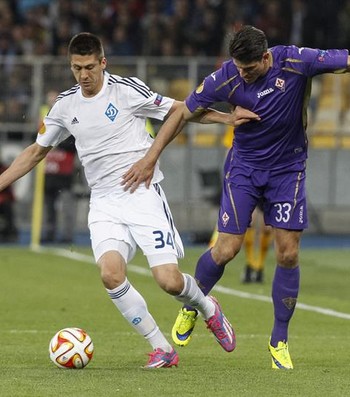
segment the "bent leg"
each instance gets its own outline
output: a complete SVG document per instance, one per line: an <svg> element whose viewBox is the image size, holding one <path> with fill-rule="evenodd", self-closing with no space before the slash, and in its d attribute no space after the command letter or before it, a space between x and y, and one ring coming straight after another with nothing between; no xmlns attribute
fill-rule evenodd
<svg viewBox="0 0 350 397"><path fill-rule="evenodd" d="M244 235L238 235L223 233L219 233L218 238L213 248L210 249L203 254L198 260L194 277L200 289L204 295L208 295L209 293L222 276L224 272L225 266L228 262L236 256L242 245L244 239ZM197 311L197 307L189 303L184 301L184 308L187 311Z"/></svg>
<svg viewBox="0 0 350 397"><path fill-rule="evenodd" d="M169 264L165 265L160 265L152 268L153 274L159 285L168 292L174 293L182 284L183 290L174 297L181 302L194 308L202 313L208 328L214 335L217 341L225 351L230 352L234 350L236 345L235 335L232 326L224 315L220 306L216 299L212 297L205 296L197 284L194 278L190 275L181 273L174 264ZM195 324L196 316L189 318L186 315L184 320L181 315L180 321L176 323L172 330L172 336L175 343L182 346L186 345L189 340ZM174 280L174 285L169 285L169 280ZM180 333L183 328L184 334Z"/></svg>
<svg viewBox="0 0 350 397"><path fill-rule="evenodd" d="M205 297L205 296L198 286L194 278L188 274L181 273L176 264L162 264L164 265L155 266L151 268L154 277L160 287L166 292L174 296L179 301L194 308L202 313L204 318L208 319L214 314L215 308L211 301Z"/></svg>
<svg viewBox="0 0 350 397"><path fill-rule="evenodd" d="M101 277L107 292L111 299L122 315L134 329L146 339L151 345L154 350L159 348L167 352L172 352L172 347L161 332L153 317L149 312L146 302L140 293L134 288L126 277L126 262L122 255L117 251L107 251L98 261L101 271Z"/></svg>
<svg viewBox="0 0 350 397"><path fill-rule="evenodd" d="M225 265L237 255L241 248L244 239L244 235L221 233L220 231L217 241L212 249L205 252L198 260L195 272L195 278L199 286L205 295L208 295L214 286L220 279L224 273Z"/></svg>

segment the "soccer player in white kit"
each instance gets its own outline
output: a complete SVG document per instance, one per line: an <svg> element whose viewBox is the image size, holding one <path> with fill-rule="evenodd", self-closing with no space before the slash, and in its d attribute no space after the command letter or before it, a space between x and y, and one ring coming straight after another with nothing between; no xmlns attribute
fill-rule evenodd
<svg viewBox="0 0 350 397"><path fill-rule="evenodd" d="M75 137L77 152L84 168L87 181L91 190L90 207L88 220L94 257L100 268L102 281L112 301L132 327L150 343L152 348L146 367L152 368L177 366L179 360L178 355L160 330L148 309L145 300L132 285L126 276L127 263L131 260L138 245L146 256L155 279L161 288L181 302L198 309L218 342L227 352L235 349L235 334L215 298L204 296L193 277L179 272L177 259L183 257L183 245L176 229L164 194L159 184L163 176L160 170L156 167L150 188L141 185L135 192L126 191L122 183L123 175L133 164L144 156L153 141L145 129L146 117L162 120L179 106L179 102L152 92L143 82L136 78L125 78L107 73L105 69L107 63L100 38L90 33L80 33L72 38L68 48L68 55L72 72L78 83L70 89L60 94L46 117L34 143L26 148L0 177L0 191L33 169L46 155L50 150L71 135ZM204 123L215 122L230 123L229 115L209 110L199 121Z"/></svg>

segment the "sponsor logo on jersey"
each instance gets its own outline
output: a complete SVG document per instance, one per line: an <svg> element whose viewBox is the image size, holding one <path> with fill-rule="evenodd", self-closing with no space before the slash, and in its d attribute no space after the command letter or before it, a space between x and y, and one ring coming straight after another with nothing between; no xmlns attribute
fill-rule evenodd
<svg viewBox="0 0 350 397"><path fill-rule="evenodd" d="M163 99L163 96L159 94L157 94L157 96L154 102L155 105L159 106L161 103Z"/></svg>
<svg viewBox="0 0 350 397"><path fill-rule="evenodd" d="M259 92L257 93L257 97L258 99L269 94L273 93L274 91L274 89L273 88L269 88L261 92Z"/></svg>
<svg viewBox="0 0 350 397"><path fill-rule="evenodd" d="M118 111L116 107L111 103L110 102L105 113L106 116L113 122L115 119L118 113Z"/></svg>
<svg viewBox="0 0 350 397"><path fill-rule="evenodd" d="M299 223L302 224L303 224L304 220L303 216L304 212L304 208L303 205L301 205L299 211Z"/></svg>
<svg viewBox="0 0 350 397"><path fill-rule="evenodd" d="M285 80L284 80L280 78L276 78L275 86L283 92L285 91Z"/></svg>
<svg viewBox="0 0 350 397"><path fill-rule="evenodd" d="M40 134L44 134L46 131L46 127L44 123L43 122L38 132Z"/></svg>
<svg viewBox="0 0 350 397"><path fill-rule="evenodd" d="M79 122L77 118L75 117L74 117L71 122L71 125L78 124Z"/></svg>
<svg viewBox="0 0 350 397"><path fill-rule="evenodd" d="M196 89L196 93L199 94L203 91L204 87L204 80Z"/></svg>
<svg viewBox="0 0 350 397"><path fill-rule="evenodd" d="M228 222L230 218L228 214L225 212L224 213L222 216L222 218L223 226L226 227Z"/></svg>

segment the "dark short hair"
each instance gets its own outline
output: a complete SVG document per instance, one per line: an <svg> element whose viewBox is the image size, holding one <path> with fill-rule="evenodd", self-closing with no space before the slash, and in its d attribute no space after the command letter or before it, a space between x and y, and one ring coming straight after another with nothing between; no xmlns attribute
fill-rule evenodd
<svg viewBox="0 0 350 397"><path fill-rule="evenodd" d="M102 43L99 37L91 33L85 32L77 34L70 40L68 47L68 55L69 59L72 55L96 55L100 61L104 56L104 51Z"/></svg>
<svg viewBox="0 0 350 397"><path fill-rule="evenodd" d="M261 30L249 25L245 25L238 31L234 33L229 43L229 53L231 57L235 59L244 64L246 64L257 61L261 61L263 54L268 50L268 45L265 33Z"/></svg>

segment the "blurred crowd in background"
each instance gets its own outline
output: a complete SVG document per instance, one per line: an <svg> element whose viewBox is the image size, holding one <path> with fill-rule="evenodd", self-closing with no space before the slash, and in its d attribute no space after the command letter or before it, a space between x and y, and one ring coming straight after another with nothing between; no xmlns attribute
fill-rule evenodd
<svg viewBox="0 0 350 397"><path fill-rule="evenodd" d="M350 48L350 0L126 0L0 0L0 84L2 88L0 95L0 122L22 124L33 121L37 114L39 97L43 100L49 89L64 90L73 83L70 70L66 70L68 82L64 80L61 64L53 65L51 69L45 66L45 83L51 81L54 87L45 87L42 79L33 72L33 63L43 60L46 55L52 60L57 56L66 56L67 46L72 36L80 31L88 31L97 34L102 38L108 59L114 56L128 60L132 57L153 57L164 62L179 57L186 60L198 56L216 60L210 68L216 68L224 58L228 58L227 43L231 33L244 24L251 24L265 31L270 45L289 44L319 48ZM181 75L181 79L188 79L187 73L176 64L168 81ZM153 85L154 89L178 99L184 99L183 92L177 96L166 88ZM338 125L339 115L344 113L337 103L337 114L333 118ZM17 137L18 128L13 132L5 131L7 135ZM189 93L188 80L182 91ZM33 92L41 86L42 93ZM139 68L134 75L141 77ZM322 119L322 125L329 129ZM348 88L347 80L343 85Z"/></svg>
<svg viewBox="0 0 350 397"><path fill-rule="evenodd" d="M242 24L251 24L264 30L268 37L270 46L278 44L291 44L322 48L350 48L350 0L159 0L0 0L0 55L65 55L67 44L72 35L81 31L89 31L102 37L108 56L219 56L227 54L225 46L227 35Z"/></svg>

